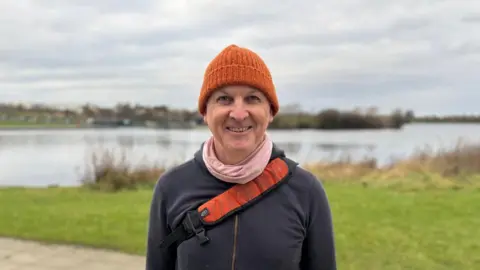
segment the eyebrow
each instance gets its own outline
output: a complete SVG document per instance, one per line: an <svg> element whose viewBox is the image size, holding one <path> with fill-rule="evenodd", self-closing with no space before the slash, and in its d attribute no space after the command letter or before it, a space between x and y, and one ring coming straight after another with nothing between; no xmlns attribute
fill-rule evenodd
<svg viewBox="0 0 480 270"><path fill-rule="evenodd" d="M251 94L255 93L255 94L259 91L256 89L251 89L251 91L250 89L248 93L247 91L247 94ZM222 89L218 91L226 95L231 95L224 90Z"/></svg>

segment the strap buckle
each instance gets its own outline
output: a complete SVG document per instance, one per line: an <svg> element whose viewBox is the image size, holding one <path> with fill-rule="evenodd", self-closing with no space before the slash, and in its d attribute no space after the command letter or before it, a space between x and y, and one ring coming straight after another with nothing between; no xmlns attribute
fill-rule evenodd
<svg viewBox="0 0 480 270"><path fill-rule="evenodd" d="M188 232L193 232L197 239L200 243L200 245L204 245L206 243L210 240L206 235L206 233L205 229L202 225L201 220L197 211L190 211L192 212L187 212L183 224L185 228ZM193 218L192 215L196 215ZM197 225L199 226L194 226Z"/></svg>

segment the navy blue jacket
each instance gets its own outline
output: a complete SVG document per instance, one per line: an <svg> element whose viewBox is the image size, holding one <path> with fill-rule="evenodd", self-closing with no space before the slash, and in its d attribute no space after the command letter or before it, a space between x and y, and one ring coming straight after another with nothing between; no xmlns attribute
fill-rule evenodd
<svg viewBox="0 0 480 270"><path fill-rule="evenodd" d="M151 204L147 243L146 270L235 270L336 270L336 260L331 212L324 188L314 175L298 166L291 179L245 210L233 216L207 231L210 242L205 245L199 245L195 237L182 242L178 247L173 246L165 250L159 248L159 244L181 221L186 211L191 209L225 191L233 185L214 178L206 169L200 149L192 159L168 171L161 176L155 187ZM285 155L283 151L274 146L271 159Z"/></svg>

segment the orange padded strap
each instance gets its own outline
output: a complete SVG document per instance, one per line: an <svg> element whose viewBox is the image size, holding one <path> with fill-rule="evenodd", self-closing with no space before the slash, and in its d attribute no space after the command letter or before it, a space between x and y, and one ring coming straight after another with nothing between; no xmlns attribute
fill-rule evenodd
<svg viewBox="0 0 480 270"><path fill-rule="evenodd" d="M288 175L289 169L285 161L280 158L278 158L271 161L260 175L253 180L245 184L237 184L221 194L203 204L198 208L198 212L208 213L202 217L205 223L215 223L231 212L242 207L247 203L260 196L278 183Z"/></svg>

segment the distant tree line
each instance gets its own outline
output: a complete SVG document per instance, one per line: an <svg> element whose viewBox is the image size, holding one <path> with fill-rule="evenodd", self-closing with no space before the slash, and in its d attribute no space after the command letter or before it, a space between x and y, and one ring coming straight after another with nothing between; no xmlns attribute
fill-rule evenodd
<svg viewBox="0 0 480 270"><path fill-rule="evenodd" d="M315 114L297 113L281 114L274 119L270 127L272 129L347 129L383 129L387 128L392 129L399 129L406 123L411 122L414 116L412 111L403 112L399 110L396 110L389 115L382 115L370 113L363 114L359 112L351 111L341 111L334 109L327 109Z"/></svg>
<svg viewBox="0 0 480 270"><path fill-rule="evenodd" d="M414 122L423 123L480 123L480 115L474 116L476 115L461 115L457 116L425 116L417 117L413 120Z"/></svg>
<svg viewBox="0 0 480 270"><path fill-rule="evenodd" d="M411 110L404 111L397 109L389 114L378 114L376 108L369 108L363 112L357 108L351 111L342 111L332 108L325 109L317 113L307 113L294 110L296 106L289 106L292 108L279 113L271 124L270 129L383 129L387 128L394 129L399 129L405 124L415 122L457 122L461 123L470 122L480 123L480 116L430 116L416 117ZM133 122L142 123L146 121L162 121L193 122L197 125L203 125L203 120L196 110L175 110L164 105L158 106L147 106L125 103L120 103L112 107L103 107L87 104L76 107L64 108L39 104L28 105L24 104L0 104L0 116L20 116L49 117L73 119L77 122L86 120L90 118L103 119L127 119Z"/></svg>

